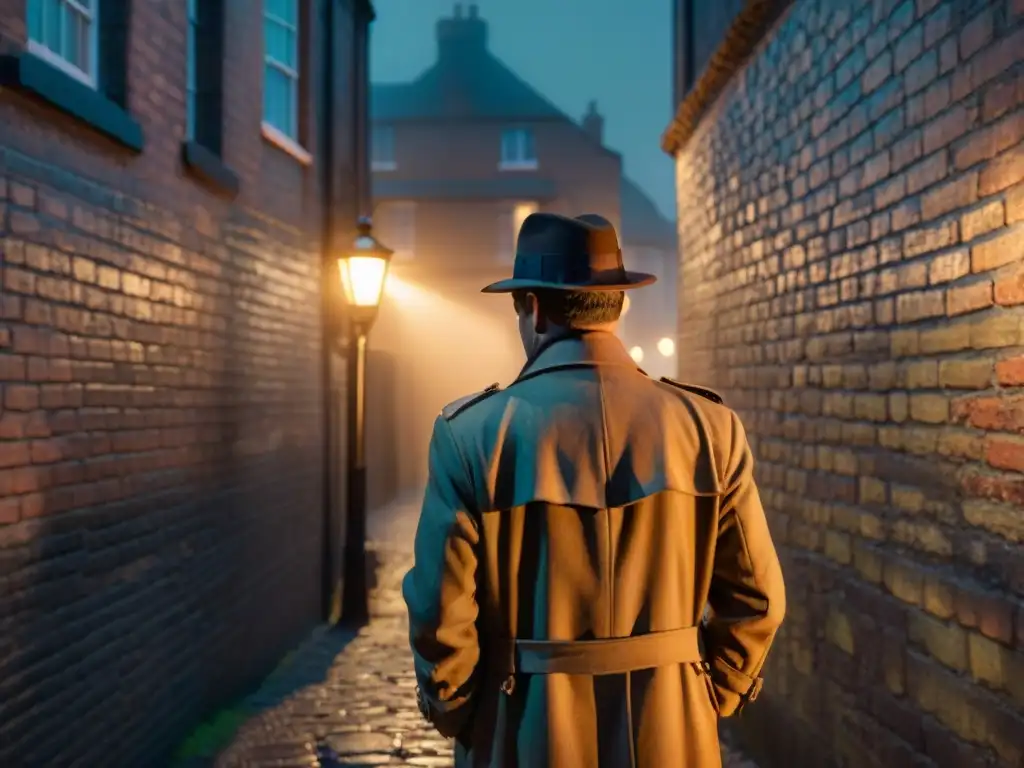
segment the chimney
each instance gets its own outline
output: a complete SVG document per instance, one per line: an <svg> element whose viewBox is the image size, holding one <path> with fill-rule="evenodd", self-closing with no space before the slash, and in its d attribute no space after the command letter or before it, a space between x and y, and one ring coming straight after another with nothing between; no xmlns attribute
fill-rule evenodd
<svg viewBox="0 0 1024 768"><path fill-rule="evenodd" d="M599 144L603 144L603 133L604 119L601 114L597 111L597 105L596 100L591 100L588 105L588 111L583 117L581 125L585 132L590 136Z"/></svg>
<svg viewBox="0 0 1024 768"><path fill-rule="evenodd" d="M486 21L480 18L478 7L474 2L468 5L468 15L464 15L462 3L456 3L451 17L439 19L436 26L436 35L438 47L438 56L440 60L466 61L484 53L487 47L488 30Z"/></svg>

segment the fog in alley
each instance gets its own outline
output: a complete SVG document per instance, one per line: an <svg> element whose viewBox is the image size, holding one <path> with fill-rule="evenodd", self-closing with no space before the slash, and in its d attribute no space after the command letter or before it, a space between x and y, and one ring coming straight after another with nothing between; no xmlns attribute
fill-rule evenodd
<svg viewBox="0 0 1024 768"><path fill-rule="evenodd" d="M455 747L427 720L443 711L432 647L410 647L443 612L483 630L478 648L503 712L526 714L546 682L515 680L575 668L518 665L537 639L553 658L593 637L626 642L657 634L679 655L595 675L560 713L552 748L625 673L629 717L594 726L596 748L629 747L633 765L674 768L719 724L725 768L1021 768L1024 754L1024 0L0 0L0 768L254 768L258 766L452 766ZM625 270L656 275L655 284L612 270L608 230L551 216L519 266L568 285L624 279L630 289L616 330L633 362L661 385L643 381L606 333L549 347L564 361L515 385L525 359L512 299L480 288L513 275L520 227L535 214L604 216L615 228ZM436 477L417 557L468 551L469 521L484 532L476 556L543 564L571 600L529 591L542 569L458 566L461 612L429 599L439 568L412 566L433 426L442 413ZM675 728L676 680L648 696L632 683L665 665L687 673L709 726ZM638 386L611 408L558 385L604 359ZM561 428L565 443L505 428L494 455L475 449L492 416ZM645 526L628 555L611 540L636 528L590 523L626 515ZM616 411L644 423L616 457ZM771 617L749 649L732 632L751 617ZM763 590L770 541L786 584ZM426 596L418 613L401 589L409 568ZM698 768L717 766L715 739L706 739ZM512 390L444 410L494 384ZM660 506L661 492L708 512ZM686 617L658 612L697 596ZM468 719L482 735L512 732ZM546 528L537 506L559 508ZM687 737L663 750L658 734ZM647 406L668 391L670 410ZM670 727L645 719L657 707Z"/></svg>
<svg viewBox="0 0 1024 768"><path fill-rule="evenodd" d="M511 274L518 225L534 210L569 214L600 213L617 226L627 268L656 273L661 282L632 297L619 333L636 359L652 376L675 375L675 236L671 171L656 143L670 115L667 23L672 12L668 2L651 3L624 16L613 3L567 3L556 8L544 4L387 1L378 6L381 20L372 35L370 119L375 232L395 252L385 298L370 341L368 417L371 498L376 508L397 497L415 496L425 479L427 446L432 422L446 403L495 383L509 385L525 362L509 297L480 295L481 286ZM608 52L629 50L629 56L609 56Z"/></svg>

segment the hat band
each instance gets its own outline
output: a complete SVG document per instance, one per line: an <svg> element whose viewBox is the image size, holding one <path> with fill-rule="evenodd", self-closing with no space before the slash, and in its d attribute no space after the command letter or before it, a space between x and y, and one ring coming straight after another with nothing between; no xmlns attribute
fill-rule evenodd
<svg viewBox="0 0 1024 768"><path fill-rule="evenodd" d="M595 285L606 284L613 285L623 282L626 276L621 257L621 251L594 254L580 254L571 256L564 253L532 253L516 252L513 271L513 279L568 285Z"/></svg>

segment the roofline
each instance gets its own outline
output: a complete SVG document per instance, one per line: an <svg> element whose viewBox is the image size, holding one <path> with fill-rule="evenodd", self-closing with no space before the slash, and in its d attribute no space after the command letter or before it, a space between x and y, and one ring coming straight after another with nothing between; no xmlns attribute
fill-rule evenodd
<svg viewBox="0 0 1024 768"><path fill-rule="evenodd" d="M622 233L622 244L623 248L637 247L661 251L666 255L676 255L678 252L678 238L670 238L666 237L661 239L644 237L636 238L631 238Z"/></svg>
<svg viewBox="0 0 1024 768"><path fill-rule="evenodd" d="M622 153L608 147L602 143L597 141L576 121L564 113L557 115L550 115L534 117L528 116L473 116L465 118L445 116L438 117L428 116L409 116L393 118L380 118L373 116L371 110L370 124L380 123L389 124L404 123L408 124L477 123L513 123L517 122L528 123L565 123L576 129L591 145L607 154L619 159L621 164Z"/></svg>
<svg viewBox="0 0 1024 768"><path fill-rule="evenodd" d="M560 195L558 188L549 192L514 195L505 194L484 196L469 194L457 194L448 196L424 193L406 194L391 194L384 192L375 192L373 198L375 202L416 202L471 203L502 201L513 202L527 200L543 203L547 203L558 199Z"/></svg>
<svg viewBox="0 0 1024 768"><path fill-rule="evenodd" d="M378 122L395 123L401 122L442 123L446 122L463 123L486 122L558 122L562 121L576 123L571 118L565 115L551 115L535 116L525 115L457 117L445 116L410 115L391 118L379 118L371 114L370 123Z"/></svg>
<svg viewBox="0 0 1024 768"><path fill-rule="evenodd" d="M377 193L373 196L375 203L400 202L418 203L425 202L443 203L447 204L452 203L475 203L500 201L505 202L517 202L525 200L540 203L548 203L559 198L558 192L549 194L510 196L506 195L487 197L460 195L446 196L434 196L425 194L407 195L389 195Z"/></svg>
<svg viewBox="0 0 1024 768"><path fill-rule="evenodd" d="M791 4L792 0L746 0L744 7L733 20L722 41L712 55L700 77L681 102L672 121L662 135L661 144L663 151L674 156L692 136L703 116L782 14Z"/></svg>

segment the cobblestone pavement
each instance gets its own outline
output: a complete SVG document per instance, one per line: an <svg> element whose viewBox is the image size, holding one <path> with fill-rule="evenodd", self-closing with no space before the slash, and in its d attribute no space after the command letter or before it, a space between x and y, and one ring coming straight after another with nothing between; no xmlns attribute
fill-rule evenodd
<svg viewBox="0 0 1024 768"><path fill-rule="evenodd" d="M407 627L400 595L400 578L411 563L411 555L402 552L373 550L378 562L378 578L371 600L374 617L369 625L357 633L319 630L269 680L249 704L260 712L240 729L231 745L216 759L215 768L334 768L342 766L452 766L452 745L431 729L420 716L415 703L415 682L407 649Z"/></svg>
<svg viewBox="0 0 1024 768"><path fill-rule="evenodd" d="M384 545L371 548L377 576L371 598L372 622L359 632L318 630L284 662L247 705L257 712L237 733L232 743L217 757L214 768L337 768L353 766L452 766L452 746L424 722L415 706L415 683L407 646L407 626L399 589L401 577L411 564L412 556L393 533L404 527L410 540L416 505L405 501L400 508L390 510L390 518L373 533L389 531ZM758 768L755 764L723 747L724 768Z"/></svg>

